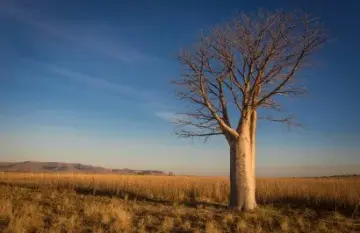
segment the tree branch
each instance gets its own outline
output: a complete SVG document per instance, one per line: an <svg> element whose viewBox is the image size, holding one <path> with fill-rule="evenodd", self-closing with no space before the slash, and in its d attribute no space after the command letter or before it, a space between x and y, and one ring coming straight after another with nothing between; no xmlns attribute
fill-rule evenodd
<svg viewBox="0 0 360 233"><path fill-rule="evenodd" d="M295 127L299 127L303 126L299 123L295 121L295 117L293 115L289 115L288 117L281 118L265 117L260 117L257 119L264 120L268 120L274 122L280 123L287 124L289 128L289 130L291 126Z"/></svg>
<svg viewBox="0 0 360 233"><path fill-rule="evenodd" d="M243 119L260 107L280 111L281 107L279 102L275 102L275 96L282 96L291 97L303 94L307 92L303 87L294 86L299 69L305 66L309 58L327 40L323 29L319 26L318 21L312 19L307 15L277 11L273 12L263 12L259 11L257 15L247 14L242 14L228 24L217 26L205 36L202 32L199 42L185 52L181 52L179 59L184 66L181 79L174 82L180 89L178 93L179 99L186 101L191 105L191 110L185 114L186 118L182 118L176 123L187 128L179 134L183 136L208 136L224 134L228 140L238 137L241 132L240 125ZM228 103L235 103L237 115L233 116L239 119L237 128L232 128L231 119L233 112ZM259 118L293 125L292 117L276 119L271 117Z"/></svg>

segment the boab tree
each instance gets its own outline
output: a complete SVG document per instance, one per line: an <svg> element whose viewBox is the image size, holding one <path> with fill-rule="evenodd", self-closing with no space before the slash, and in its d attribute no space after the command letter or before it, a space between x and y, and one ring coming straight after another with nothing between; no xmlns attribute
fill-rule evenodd
<svg viewBox="0 0 360 233"><path fill-rule="evenodd" d="M230 198L229 207L236 210L253 210L257 206L255 196L255 149L256 129L258 117L257 113L260 108L279 110L279 105L276 96L283 96L287 97L304 93L304 89L293 84L300 68L307 64L310 58L326 40L324 31L317 20L306 15L295 12L259 12L255 14L240 14L231 22L214 28L207 33L202 32L197 43L188 49L180 51L179 59L184 66L183 71L179 79L174 80L179 98L189 103L189 111L181 114L176 123L184 126L176 133L182 137L203 137L207 138L214 135L224 135L230 147ZM291 124L291 117L276 119L270 116L264 116L265 119Z"/></svg>

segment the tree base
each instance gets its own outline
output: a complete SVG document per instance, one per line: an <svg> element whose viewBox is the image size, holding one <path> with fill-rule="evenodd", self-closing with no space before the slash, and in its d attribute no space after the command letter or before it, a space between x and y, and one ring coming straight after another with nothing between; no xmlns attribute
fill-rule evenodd
<svg viewBox="0 0 360 233"><path fill-rule="evenodd" d="M228 209L235 212L253 212L257 210L258 209L258 205L256 204L252 205L250 209L249 207L245 208L244 206L234 206L229 204Z"/></svg>

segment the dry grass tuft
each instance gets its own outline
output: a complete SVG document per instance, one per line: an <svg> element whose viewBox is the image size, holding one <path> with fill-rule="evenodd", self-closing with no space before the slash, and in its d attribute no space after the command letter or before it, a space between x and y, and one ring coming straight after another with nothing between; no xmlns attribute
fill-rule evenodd
<svg viewBox="0 0 360 233"><path fill-rule="evenodd" d="M218 228L216 224L216 222L212 221L208 222L206 225L205 232L208 233L220 233L222 232L221 229Z"/></svg>

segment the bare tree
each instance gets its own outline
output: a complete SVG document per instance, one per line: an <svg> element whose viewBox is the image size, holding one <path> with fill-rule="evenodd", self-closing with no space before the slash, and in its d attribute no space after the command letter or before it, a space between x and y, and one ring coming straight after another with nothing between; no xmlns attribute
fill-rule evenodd
<svg viewBox="0 0 360 233"><path fill-rule="evenodd" d="M240 14L230 23L213 28L207 35L201 34L198 42L190 48L180 52L179 59L184 67L180 78L174 80L179 98L189 103L189 111L181 114L176 123L184 126L176 133L182 137L203 137L207 138L215 135L224 135L230 147L230 178L231 186L229 207L236 210L251 210L257 207L255 196L255 150L256 128L258 117L257 113L260 108L280 110L280 104L274 100L276 96L295 96L305 93L304 89L295 85L294 81L299 69L308 64L309 58L326 40L325 34L318 20L298 12L284 12L280 11L270 12L259 11L255 14ZM292 117L277 119L270 116L263 116L264 119L285 123L292 125Z"/></svg>

